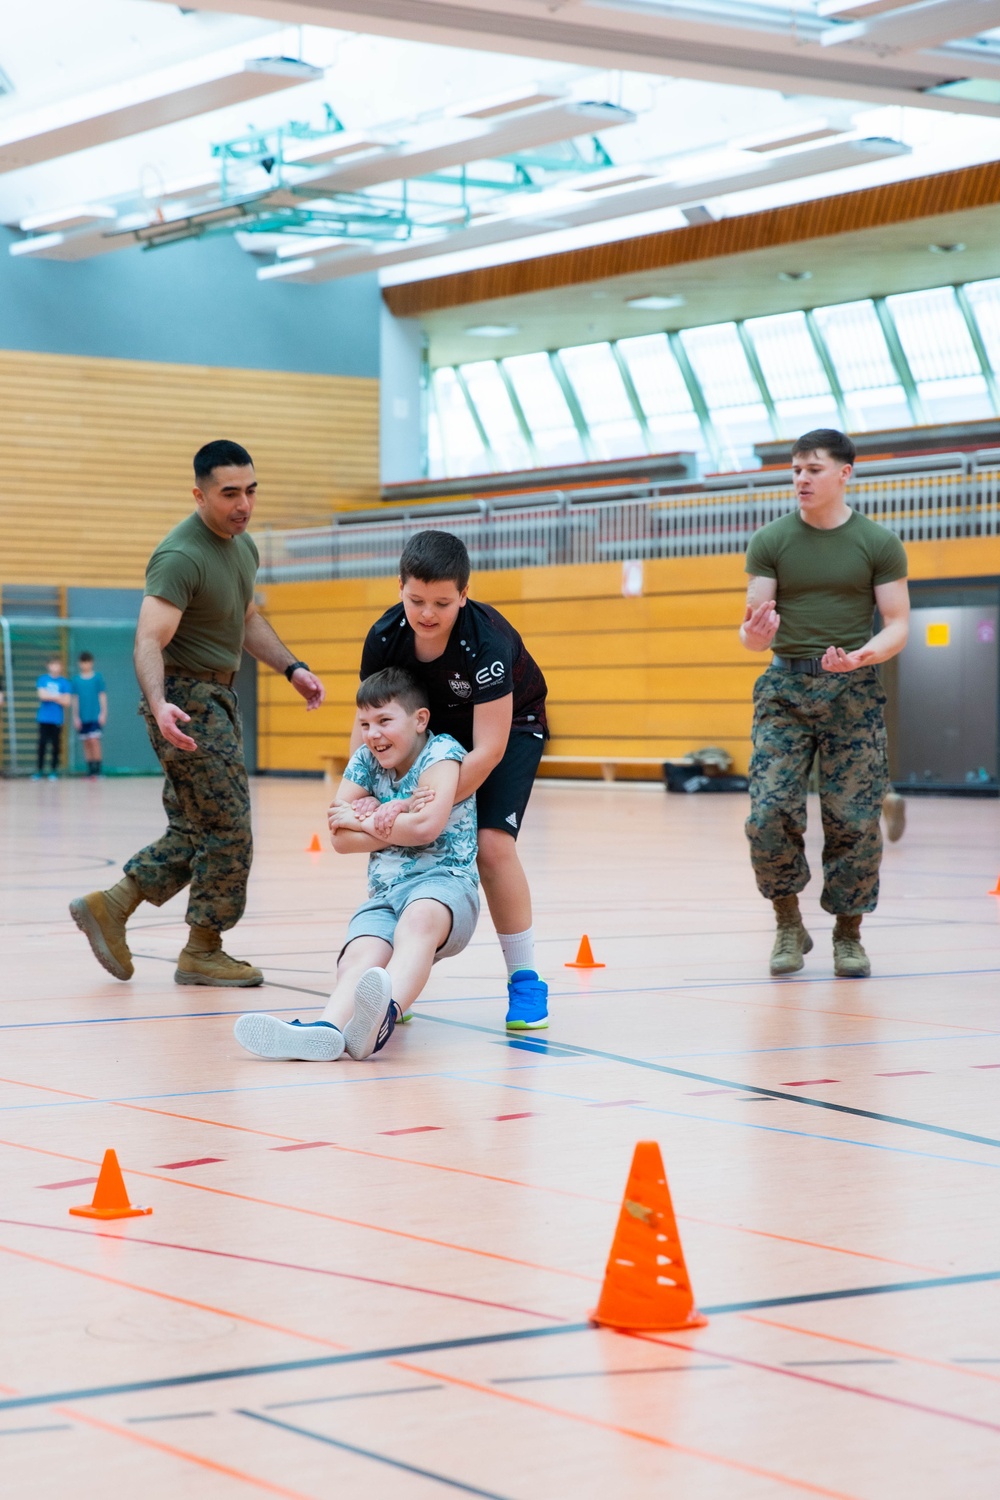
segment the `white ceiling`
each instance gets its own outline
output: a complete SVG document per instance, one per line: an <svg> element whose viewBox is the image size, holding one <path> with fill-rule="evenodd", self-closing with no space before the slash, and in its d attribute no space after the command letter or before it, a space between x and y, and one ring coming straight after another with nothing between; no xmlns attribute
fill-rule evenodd
<svg viewBox="0 0 1000 1500"><path fill-rule="evenodd" d="M0 67L14 87L0 102L0 142L81 110L139 80L150 85L161 72L277 55L294 56L326 70L322 79L0 175L0 223L86 205L156 199L174 182L211 173L211 144L294 120L318 121L329 102L351 132L391 127L396 140L422 117L505 90L539 87L580 100L610 100L638 117L602 137L616 164L640 164L655 175L729 182L730 191L705 196L717 217L1000 157L1000 106L928 96L919 90L950 78L995 80L1000 101L1000 46L991 32L973 42L944 38L949 17L1000 26L1000 3L984 0L922 0L922 34L934 37L919 49L901 45L898 18L875 1L780 4L775 0L710 0L682 5L652 0L211 0L212 10L187 13L165 0L7 0L0 38ZM732 190L733 172L754 165L754 157L735 148L749 135L780 134L817 119L830 131L893 137L911 148L908 154L787 181ZM597 192L598 222L563 229L554 213L550 231L454 254L428 244L425 258L382 272L383 279L397 281L685 224L678 207L622 215L623 197ZM824 20L817 12L835 7L844 20Z"/></svg>

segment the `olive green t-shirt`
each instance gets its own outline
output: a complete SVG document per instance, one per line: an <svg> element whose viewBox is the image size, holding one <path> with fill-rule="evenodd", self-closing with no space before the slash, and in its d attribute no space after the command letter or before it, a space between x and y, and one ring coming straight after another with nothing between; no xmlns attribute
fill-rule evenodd
<svg viewBox="0 0 1000 1500"><path fill-rule="evenodd" d="M796 509L759 529L752 538L746 554L746 573L777 580L776 605L781 622L773 642L774 651L790 658L818 658L831 645L853 652L871 638L876 586L907 577L907 558L899 537L855 510L843 525L827 531L808 525Z"/></svg>
<svg viewBox="0 0 1000 1500"><path fill-rule="evenodd" d="M165 664L179 670L235 672L241 664L245 616L253 597L259 557L255 543L247 533L228 540L217 535L201 520L197 510L174 528L154 550L146 570L145 595L160 597L184 612L176 632L164 653Z"/></svg>

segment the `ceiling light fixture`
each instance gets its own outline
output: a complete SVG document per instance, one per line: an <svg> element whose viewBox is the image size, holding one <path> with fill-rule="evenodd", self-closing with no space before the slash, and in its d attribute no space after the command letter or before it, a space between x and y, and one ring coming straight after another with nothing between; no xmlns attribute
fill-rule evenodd
<svg viewBox="0 0 1000 1500"><path fill-rule="evenodd" d="M469 336L489 338L503 338L516 335L520 331L518 325L508 324L483 324L468 327L463 331Z"/></svg>
<svg viewBox="0 0 1000 1500"><path fill-rule="evenodd" d="M662 311L683 306L686 299L681 295L668 295L650 294L627 299L626 306L636 310L645 311Z"/></svg>
<svg viewBox="0 0 1000 1500"><path fill-rule="evenodd" d="M798 271L780 271L777 275L777 280L788 283L796 283L806 281L812 279L813 272L806 270Z"/></svg>
<svg viewBox="0 0 1000 1500"><path fill-rule="evenodd" d="M933 243L928 246L928 250L932 253L940 255L950 255L964 252L966 248L965 244L961 242L953 243Z"/></svg>

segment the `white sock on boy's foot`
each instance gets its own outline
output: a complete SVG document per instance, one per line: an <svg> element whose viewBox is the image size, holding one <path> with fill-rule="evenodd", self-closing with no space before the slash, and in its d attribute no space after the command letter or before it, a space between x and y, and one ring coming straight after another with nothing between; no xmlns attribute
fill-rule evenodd
<svg viewBox="0 0 1000 1500"><path fill-rule="evenodd" d="M508 979L516 972L523 969L536 970L534 951L533 926L519 933L497 935L507 967Z"/></svg>

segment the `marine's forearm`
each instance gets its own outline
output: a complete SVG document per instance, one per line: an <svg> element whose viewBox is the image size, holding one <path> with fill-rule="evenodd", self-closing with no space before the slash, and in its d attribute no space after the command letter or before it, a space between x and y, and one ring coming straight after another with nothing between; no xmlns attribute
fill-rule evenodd
<svg viewBox="0 0 1000 1500"><path fill-rule="evenodd" d="M155 712L165 702L163 655L159 644L152 636L137 635L134 650L134 664L137 678L141 689L151 709Z"/></svg>
<svg viewBox="0 0 1000 1500"><path fill-rule="evenodd" d="M297 659L294 654L283 644L270 624L255 608L246 619L244 645L249 654L268 665L278 672L282 672Z"/></svg>

